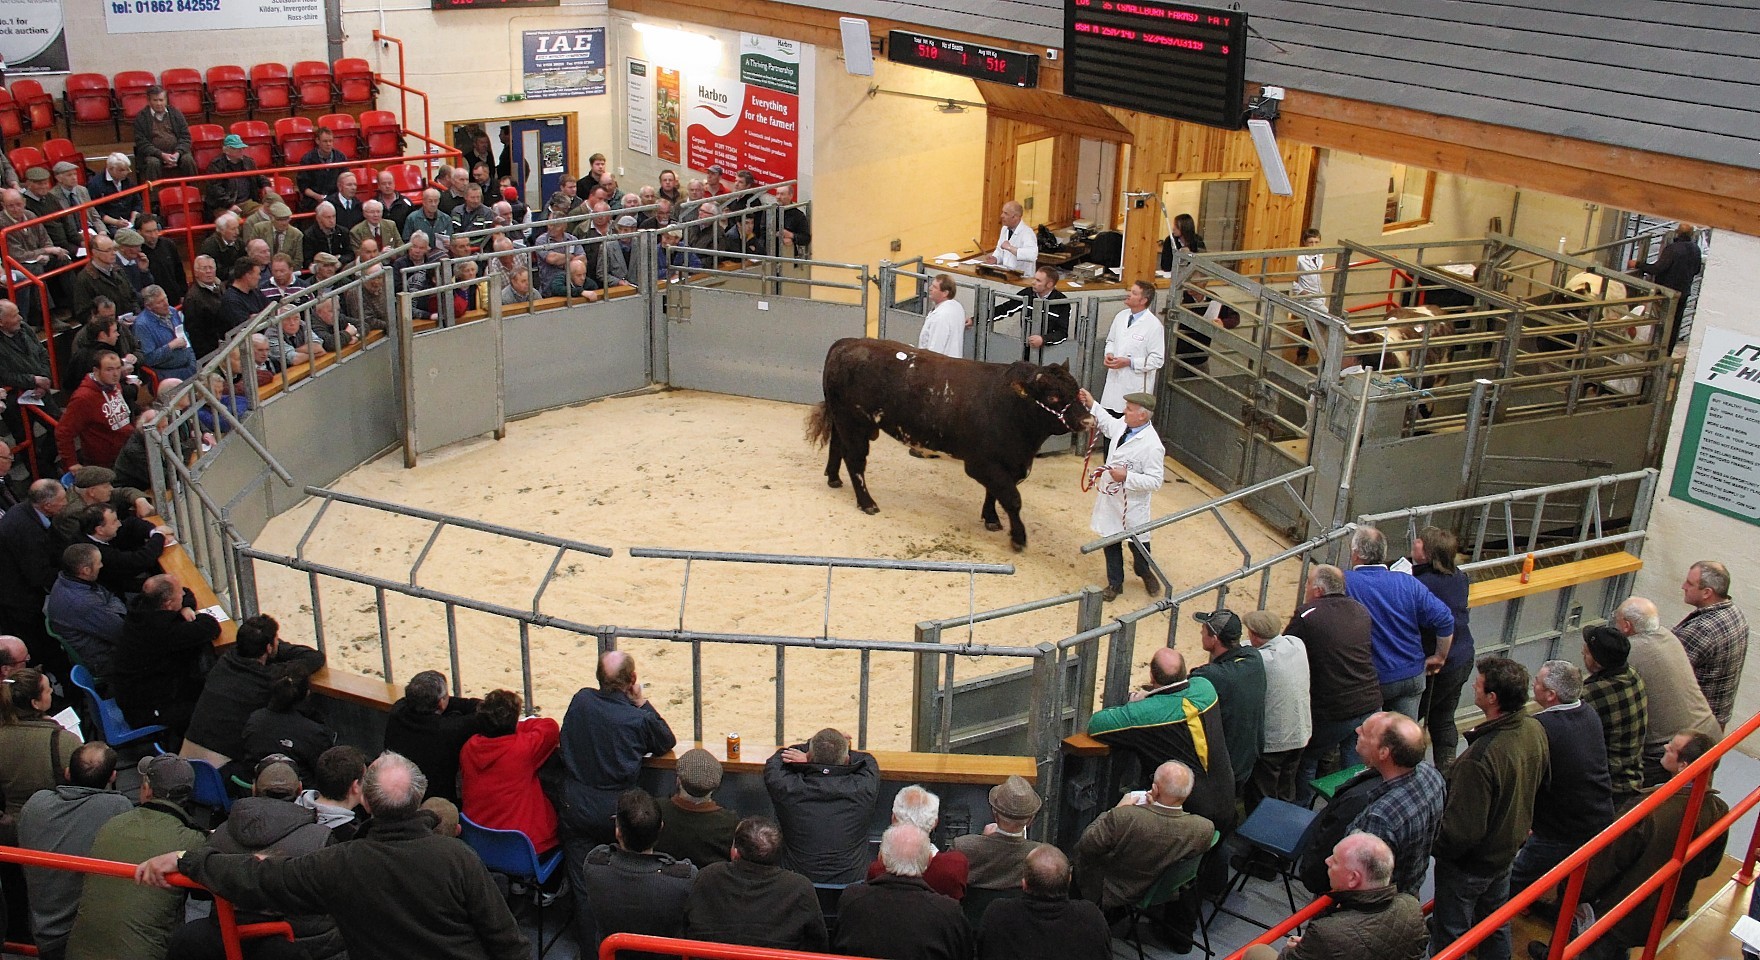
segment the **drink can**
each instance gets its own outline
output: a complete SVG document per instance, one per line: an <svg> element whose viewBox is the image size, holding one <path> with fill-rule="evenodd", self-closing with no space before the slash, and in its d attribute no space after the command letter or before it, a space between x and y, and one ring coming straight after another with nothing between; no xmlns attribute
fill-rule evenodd
<svg viewBox="0 0 1760 960"><path fill-rule="evenodd" d="M730 760L735 760L739 759L741 742L740 735L736 732L726 734L726 758Z"/></svg>

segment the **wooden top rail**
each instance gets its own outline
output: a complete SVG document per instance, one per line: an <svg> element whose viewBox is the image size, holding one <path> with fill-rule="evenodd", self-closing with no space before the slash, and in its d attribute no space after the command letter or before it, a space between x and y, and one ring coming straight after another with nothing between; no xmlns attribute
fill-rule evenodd
<svg viewBox="0 0 1760 960"><path fill-rule="evenodd" d="M1631 553L1621 551L1552 566L1537 567L1533 570L1528 583L1522 583L1519 574L1473 583L1470 588L1469 606L1478 607L1538 594L1560 590L1572 586L1635 572L1643 567L1642 560Z"/></svg>
<svg viewBox="0 0 1760 960"><path fill-rule="evenodd" d="M871 750L885 779L942 783L997 784L1017 774L1030 782L1037 782L1037 767L1033 758L1020 756L921 753L906 751ZM742 744L739 759L728 759L723 741L696 743L681 742L673 752L648 758L644 765L661 769L673 769L678 753L697 747L707 750L722 762L727 772L761 774L766 761L779 748L769 744Z"/></svg>
<svg viewBox="0 0 1760 960"><path fill-rule="evenodd" d="M217 605L219 600L215 592L183 547L180 533L180 542L166 547L159 558L159 563L164 572L175 577L181 585L190 589L195 596L198 607L203 609ZM220 636L215 643L217 650L229 646L236 641L237 623L230 619L220 622ZM151 516L147 520L156 525L164 525L164 521L158 516Z"/></svg>

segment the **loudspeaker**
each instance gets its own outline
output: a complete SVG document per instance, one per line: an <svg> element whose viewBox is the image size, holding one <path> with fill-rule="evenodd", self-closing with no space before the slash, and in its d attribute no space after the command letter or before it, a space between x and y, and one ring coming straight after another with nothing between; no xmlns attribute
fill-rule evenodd
<svg viewBox="0 0 1760 960"><path fill-rule="evenodd" d="M1293 191L1277 142L1271 122L1263 119L1250 119L1247 124L1271 193L1281 196L1291 196Z"/></svg>
<svg viewBox="0 0 1760 960"><path fill-rule="evenodd" d="M846 70L850 75L863 76L874 76L874 66L868 22L863 18L841 17L839 22Z"/></svg>

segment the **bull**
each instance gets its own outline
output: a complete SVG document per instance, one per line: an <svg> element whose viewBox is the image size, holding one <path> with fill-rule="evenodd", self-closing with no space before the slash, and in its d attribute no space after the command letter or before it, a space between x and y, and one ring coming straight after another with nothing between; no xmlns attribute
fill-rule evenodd
<svg viewBox="0 0 1760 960"><path fill-rule="evenodd" d="M999 502L1008 515L1011 543L1016 552L1025 548L1027 537L1020 516L1019 483L1029 475L1036 454L1048 437L1092 428L1094 421L1077 400L1079 386L1065 364L1042 366L1026 362L988 363L949 357L899 342L874 339L841 338L830 347L823 372L824 399L808 417L808 441L828 447L827 486L841 488L840 468L847 463L858 506L869 515L880 510L869 492L864 475L870 443L883 431L914 449L937 450L963 462L966 474L986 488L981 517L987 530L1002 530L996 508Z"/></svg>

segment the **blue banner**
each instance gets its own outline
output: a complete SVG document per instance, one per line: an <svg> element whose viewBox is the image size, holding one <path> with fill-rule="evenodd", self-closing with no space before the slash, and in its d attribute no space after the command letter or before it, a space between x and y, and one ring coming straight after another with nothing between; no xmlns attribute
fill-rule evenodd
<svg viewBox="0 0 1760 960"><path fill-rule="evenodd" d="M601 95L606 93L605 27L567 30L536 30L523 32L524 95L530 99Z"/></svg>

